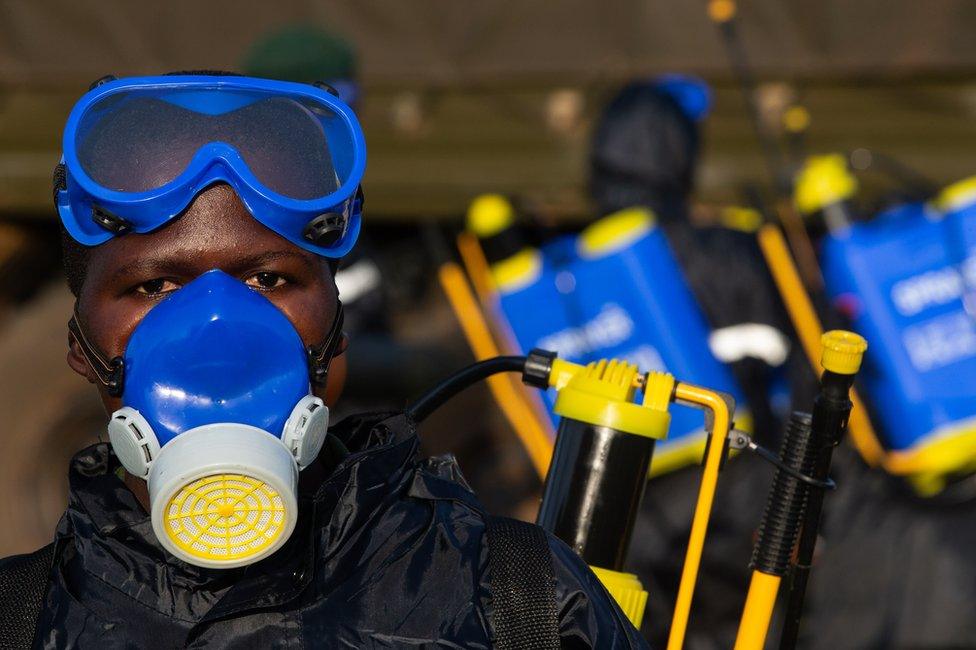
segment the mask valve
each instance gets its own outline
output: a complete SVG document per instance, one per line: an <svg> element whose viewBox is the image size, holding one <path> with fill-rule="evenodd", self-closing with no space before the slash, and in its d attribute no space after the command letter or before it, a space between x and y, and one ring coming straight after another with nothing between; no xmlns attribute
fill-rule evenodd
<svg viewBox="0 0 976 650"><path fill-rule="evenodd" d="M281 440L294 456L298 465L302 469L314 460L322 448L327 432L329 420L329 410L320 398L310 395L301 399L295 407L285 424Z"/></svg>
<svg viewBox="0 0 976 650"><path fill-rule="evenodd" d="M160 446L151 426L146 420L136 409L129 407L122 407L113 414L108 425L108 433L113 449L124 467L131 474L140 478L146 478L153 462L160 453Z"/></svg>

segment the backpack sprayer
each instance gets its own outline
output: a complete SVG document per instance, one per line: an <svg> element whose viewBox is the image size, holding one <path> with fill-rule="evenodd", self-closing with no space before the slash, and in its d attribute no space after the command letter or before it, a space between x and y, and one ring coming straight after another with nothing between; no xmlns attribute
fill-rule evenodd
<svg viewBox="0 0 976 650"><path fill-rule="evenodd" d="M824 329L810 294L819 293L823 286L823 279L814 248L795 203L792 173L776 136L763 120L757 99L757 85L737 27L737 5L735 0L709 0L708 17L716 24L726 50L733 73L739 83L747 112L765 161L776 204L776 213L779 225L767 220L757 231L757 242L805 354L814 370L819 373L818 355L820 342ZM885 463L885 451L856 389L852 388L850 397L854 405L849 429L853 446L870 467ZM801 104L794 104L783 114L783 126L788 136L791 153L797 158L810 120L809 112ZM843 193L841 181L827 184L826 193Z"/></svg>
<svg viewBox="0 0 976 650"><path fill-rule="evenodd" d="M815 305L833 302L850 320L853 327L873 340L873 351L867 358L862 388L875 408L872 414L881 430L877 432L856 391L852 391L851 442L866 463L906 480L920 496L933 496L976 469L976 414L971 377L976 375L976 347L973 323L973 225L976 221L976 181L968 178L938 192L934 183L886 155L861 149L859 158L902 184L906 204L884 211L867 221L855 218L851 202L859 187L843 155L808 156L794 177L774 135L762 122L755 98L755 85L735 23L736 8L733 0L711 0L708 11L723 37L772 177L781 228L768 222L758 230L758 243L806 355L815 371L823 327ZM810 118L803 108L796 104L784 113L784 125L797 163L805 157L799 142ZM819 259L811 246L800 213L821 232ZM792 119L801 111L804 119Z"/></svg>
<svg viewBox="0 0 976 650"><path fill-rule="evenodd" d="M575 549L595 572L635 626L640 627L648 595L637 577L622 570L657 442L667 439L671 422L671 403L705 410L706 445L699 458L704 457L704 468L669 634L668 650L679 650L683 645L719 472L729 449L750 449L779 467L761 527L763 531L753 556L755 571L737 641L737 648L761 648L769 628L772 607L798 538L803 530L791 594L790 616L796 631L819 522L823 490L832 486L827 477L832 449L844 433L851 408L848 392L867 344L857 335L838 331L820 337L825 348L823 382L816 425L809 416L793 415L779 456L755 444L745 432L731 428L735 402L729 394L678 381L666 373L642 373L633 365L612 359L579 365L556 358L554 353L535 350L528 356L500 356L489 324L459 265L451 260L441 265L438 277L468 341L480 362L444 382L408 410L416 422L472 382L486 377L496 399L546 484L537 522ZM524 383L540 389L556 389L553 412L558 419L555 450L545 425L547 419L531 406L531 399L497 372L521 372ZM492 286L485 276L488 267L478 255L477 243L461 237L458 245L470 271L485 267L471 276L486 312L491 313Z"/></svg>
<svg viewBox="0 0 976 650"><path fill-rule="evenodd" d="M805 350L824 367L813 416L795 413L789 421L779 456L755 444L745 432L733 429L734 400L729 394L680 381L663 372L641 373L636 366L612 359L581 365L559 359L552 353L536 350L527 356L501 356L482 308L491 313L492 287L475 241L462 235L458 245L471 273L481 304L472 292L460 266L451 260L441 265L438 277L472 350L481 361L444 382L407 411L417 422L472 382L487 377L492 392L546 484L537 522L576 550L590 566L635 626L640 627L648 595L636 575L624 572L624 564L656 444L669 436L671 403L705 410L704 470L696 504L668 640L668 650L682 649L720 469L730 449L750 449L779 467L768 500L752 560L754 571L735 646L740 650L761 649L768 634L773 608L783 577L790 575L787 617L780 648L794 647L826 489L834 486L828 477L832 451L846 430L855 396L851 387L867 344L860 336L847 332L822 333L817 320L806 320ZM519 387L496 373L519 372L525 385L557 391L552 410L558 419L555 449L544 417ZM771 225L787 273L776 274L777 282L791 281L810 314L815 314L780 232Z"/></svg>
<svg viewBox="0 0 976 650"><path fill-rule="evenodd" d="M537 522L572 547L591 567L629 619L639 628L648 596L637 577L623 570L656 442L666 439L670 423L669 405L684 404L705 411L708 438L703 472L669 636L668 649L679 650L683 645L719 472L730 448L750 448L778 466L753 557L754 572L736 644L738 650L762 649L782 575L787 573L798 536L801 544L793 591L800 595L793 599L801 606L806 573L818 529L823 490L832 485L827 477L832 450L843 434L851 408L848 393L867 343L850 332L831 332L824 336L823 377L813 416L794 414L778 457L757 445L744 433L733 429L734 400L726 394L678 380L668 373L642 372L630 363L606 359L583 366L558 359L554 353L536 349L526 356L502 356L480 361L444 381L407 409L407 415L417 423L470 384L503 372L519 372L525 385L557 391L555 410L560 419Z"/></svg>
<svg viewBox="0 0 976 650"><path fill-rule="evenodd" d="M643 207L624 209L594 221L579 233L551 238L539 247L529 244L510 202L502 196L489 194L474 199L468 211L468 230L459 234L457 246L484 313L489 332L505 348L520 355L534 348L557 350L562 359L581 364L611 358L629 361L646 370L669 370L695 382L731 394L741 408L735 415L740 427L751 430L751 419L741 400L742 393L731 372L702 341L709 340L709 325L653 212ZM658 445L648 473L653 477L699 462L706 443L701 414L691 408L673 409L669 439ZM555 409L555 390L528 397L530 403L539 405L550 439L559 419ZM471 318L456 287L444 285L462 325ZM473 350L479 343L468 337Z"/></svg>

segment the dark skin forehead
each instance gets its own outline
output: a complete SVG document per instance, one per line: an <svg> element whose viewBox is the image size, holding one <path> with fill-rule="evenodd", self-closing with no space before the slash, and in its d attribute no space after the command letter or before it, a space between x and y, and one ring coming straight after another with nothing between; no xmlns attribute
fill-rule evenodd
<svg viewBox="0 0 976 650"><path fill-rule="evenodd" d="M253 218L229 185L215 185L200 194L180 217L161 229L144 235L126 234L91 249L87 273L79 295L78 309L81 322L90 340L110 357L122 354L132 332L141 320L164 296L147 295L139 288L163 280L167 289L176 289L211 269L218 269L253 286L257 286L256 277L280 276L282 285L261 292L290 319L307 345L317 345L325 339L335 317L337 302L335 286L327 260L304 250L278 235ZM83 359L76 344L71 344L68 356L69 366L93 381L94 375ZM110 413L121 406L120 400L111 397L101 390L102 399ZM324 390L317 388L316 393L325 398Z"/></svg>

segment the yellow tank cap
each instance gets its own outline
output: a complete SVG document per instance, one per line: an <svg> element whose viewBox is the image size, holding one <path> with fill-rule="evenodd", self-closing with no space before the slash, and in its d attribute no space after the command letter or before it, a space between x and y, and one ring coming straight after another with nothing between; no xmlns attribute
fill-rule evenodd
<svg viewBox="0 0 976 650"><path fill-rule="evenodd" d="M797 175L795 183L795 205L802 214L812 214L827 206L850 198L857 192L858 186L856 178L849 172L845 158L840 153L809 157Z"/></svg>
<svg viewBox="0 0 976 650"><path fill-rule="evenodd" d="M934 206L941 212L951 212L976 202L976 175L956 182L943 189L936 197L933 202Z"/></svg>
<svg viewBox="0 0 976 650"><path fill-rule="evenodd" d="M648 596L637 576L633 574L610 570L591 565L591 569L617 603L622 611L636 628L640 628L642 622Z"/></svg>
<svg viewBox="0 0 976 650"><path fill-rule="evenodd" d="M475 198L469 206L467 213L466 226L468 230L480 238L486 238L497 234L512 225L515 219L515 212L510 200L499 194L484 194Z"/></svg>
<svg viewBox="0 0 976 650"><path fill-rule="evenodd" d="M582 231L578 240L578 251L580 256L591 259L604 256L621 249L648 233L655 227L656 219L654 214L650 209L642 207L632 207L611 214L595 222Z"/></svg>
<svg viewBox="0 0 976 650"><path fill-rule="evenodd" d="M864 353L868 346L867 341L857 333L841 330L834 330L823 334L821 340L823 348L821 364L825 370L839 374L853 375L859 370Z"/></svg>
<svg viewBox="0 0 976 650"><path fill-rule="evenodd" d="M510 257L495 263L490 268L493 281L500 292L509 293L525 287L535 281L541 273L543 261L541 253L536 249L527 247Z"/></svg>
<svg viewBox="0 0 976 650"><path fill-rule="evenodd" d="M736 206L726 206L721 209L719 213L719 222L723 227L734 230L751 234L756 233L763 223L763 218L760 212L755 209L751 208Z"/></svg>
<svg viewBox="0 0 976 650"><path fill-rule="evenodd" d="M632 402L638 382L638 371L636 366L617 360L603 360L591 363L574 374L558 393L553 411L560 416L598 426L605 426L624 432L657 439L666 438L671 416L666 410L636 404Z"/></svg>

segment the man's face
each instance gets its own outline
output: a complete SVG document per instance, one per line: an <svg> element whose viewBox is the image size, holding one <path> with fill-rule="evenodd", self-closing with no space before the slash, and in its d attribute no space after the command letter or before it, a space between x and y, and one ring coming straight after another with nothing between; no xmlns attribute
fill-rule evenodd
<svg viewBox="0 0 976 650"><path fill-rule="evenodd" d="M92 249L86 277L79 296L78 308L81 324L90 340L110 358L123 354L130 335L146 314L165 297L209 270L218 269L240 280L265 296L288 317L307 345L319 345L326 337L336 315L337 297L334 283L327 261L292 244L255 220L228 185L215 185L200 194L182 216L161 229L145 235L131 234L116 238ZM76 342L71 341L67 362L77 372L95 383L95 376ZM340 357L333 361L328 389L332 399L341 387L344 370ZM98 384L105 407L110 413L121 406L119 398L113 398ZM331 404L323 387L315 387L316 394Z"/></svg>

